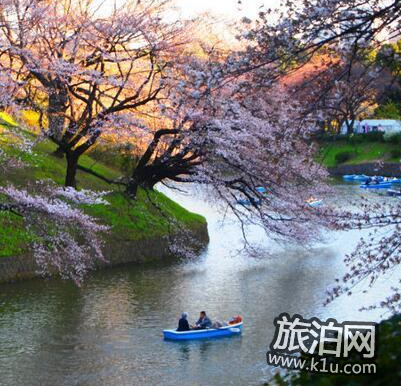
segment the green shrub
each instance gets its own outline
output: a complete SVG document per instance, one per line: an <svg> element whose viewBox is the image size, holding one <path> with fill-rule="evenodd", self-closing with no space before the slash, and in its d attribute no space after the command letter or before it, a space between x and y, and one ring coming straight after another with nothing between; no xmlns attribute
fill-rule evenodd
<svg viewBox="0 0 401 386"><path fill-rule="evenodd" d="M398 149L392 149L390 152L391 157L392 159L395 158L400 159L401 157L401 149L397 148Z"/></svg>
<svg viewBox="0 0 401 386"><path fill-rule="evenodd" d="M384 133L380 131L372 131L372 132L361 134L353 134L348 137L348 142L352 144L357 144L365 142L384 142Z"/></svg>
<svg viewBox="0 0 401 386"><path fill-rule="evenodd" d="M314 139L324 142L332 142L341 141L347 139L348 137L347 135L339 134L335 134L327 132L319 132L314 135Z"/></svg>
<svg viewBox="0 0 401 386"><path fill-rule="evenodd" d="M399 145L401 145L401 133L391 133L393 134L388 134L384 136L385 143L386 142L391 143Z"/></svg>
<svg viewBox="0 0 401 386"><path fill-rule="evenodd" d="M375 117L381 119L397 119L397 120L401 119L401 104L393 101L388 101L378 107L375 111Z"/></svg>
<svg viewBox="0 0 401 386"><path fill-rule="evenodd" d="M360 144L360 143L364 142L364 134L352 134L348 136L348 142L352 145Z"/></svg>
<svg viewBox="0 0 401 386"><path fill-rule="evenodd" d="M384 140L384 133L380 131L373 131L371 132L359 135L363 136L363 140L366 142L383 142Z"/></svg>
<svg viewBox="0 0 401 386"><path fill-rule="evenodd" d="M335 161L337 164L346 162L352 158L354 154L351 152L347 151L343 151L338 153L335 155Z"/></svg>

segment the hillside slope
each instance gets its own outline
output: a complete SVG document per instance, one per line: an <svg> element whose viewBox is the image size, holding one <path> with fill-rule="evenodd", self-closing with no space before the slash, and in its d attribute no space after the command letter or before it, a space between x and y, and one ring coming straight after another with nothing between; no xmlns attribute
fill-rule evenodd
<svg viewBox="0 0 401 386"><path fill-rule="evenodd" d="M166 236L171 228L172 222L187 229L193 230L206 229L206 220L201 216L188 211L162 194L156 191L151 192L139 191L137 201L129 200L124 194L121 188L110 185L95 177L79 170L77 178L79 188L110 192L105 198L111 205L86 205L82 208L89 214L97 218L99 222L110 226L111 230L107 238L116 241L121 240L125 242L156 238ZM43 181L52 181L58 184L63 185L65 173L65 160L56 157L52 154L56 148L54 144L49 141L43 141L36 144L32 153L24 152L15 144L21 140L14 135L14 122L3 115L0 119L0 149L3 153L3 157L7 157L23 163L22 167L0 170L1 176L0 185L11 184L34 193L37 188L37 183ZM25 227L23 219L11 213L5 212L0 212L0 257L15 256L26 253L32 236ZM83 156L80 160L81 165L105 176L110 179L115 179L120 176L120 172L94 160L89 156ZM24 132L24 135L32 137L30 133Z"/></svg>

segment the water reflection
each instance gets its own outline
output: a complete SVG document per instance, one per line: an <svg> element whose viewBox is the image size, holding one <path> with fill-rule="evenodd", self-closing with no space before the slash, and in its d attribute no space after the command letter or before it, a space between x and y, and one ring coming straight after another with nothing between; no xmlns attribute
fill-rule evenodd
<svg viewBox="0 0 401 386"><path fill-rule="evenodd" d="M178 199L191 209L206 214L209 222L211 241L206 253L196 260L136 267L123 267L95 273L80 290L70 283L58 281L36 281L0 286L0 385L150 385L186 383L197 385L245 385L259 384L270 371L265 363L265 355L274 334L272 320L282 312L298 313L306 317L316 316L323 319L333 317L339 320L379 320L381 311L361 314L358 310L361 303L370 304L383 296L391 281L381 280L374 292L343 298L327 307L322 306L326 286L344 271L342 256L352 248L360 235L354 232L330 235L325 245L316 246L313 250L293 247L284 251L271 244L267 244L270 254L264 259L254 259L237 251L241 246L240 230L233 222L227 222L222 226L214 209L201 199L181 195ZM201 309L205 309L212 318L227 319L237 313L244 315L245 325L242 336L209 341L177 342L162 341L161 329L175 326L181 311L189 312L191 322L195 321ZM341 189L341 196L354 193L351 186ZM262 232L255 230L253 238L263 238Z"/></svg>

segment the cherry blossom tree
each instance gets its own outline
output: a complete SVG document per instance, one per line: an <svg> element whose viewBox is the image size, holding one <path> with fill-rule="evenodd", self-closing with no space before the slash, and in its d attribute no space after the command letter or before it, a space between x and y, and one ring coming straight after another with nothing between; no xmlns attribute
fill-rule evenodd
<svg viewBox="0 0 401 386"><path fill-rule="evenodd" d="M282 2L282 8L262 10L257 21L244 20L247 27L240 37L246 45L245 52L238 55L236 61L242 65L233 68L233 74L241 75L247 73L252 73L254 83L259 84L268 83L272 76L279 79L303 67L323 51L333 53L341 59L343 71L333 71L326 86L315 90L316 98L321 98L326 92L341 92L341 98L347 98L352 90L343 88L344 83L356 67L366 62L366 55L372 50L378 50L389 40L398 36L401 19L401 3L397 1L368 0L363 2L357 1L312 0L297 2L291 0ZM350 270L338 284L329 291L329 302L342 293L352 293L352 288L362 282L375 283L378 277L399 267L401 253L399 233L399 224L401 216L401 207L397 204L379 204L368 201L359 203L350 211L331 212L333 229L372 229L371 235L361 240L355 251L345 258ZM401 305L400 288L393 288L392 292L380 305L388 308L393 312L399 312ZM300 110L318 113L319 104L311 106L307 101L308 105L300 103ZM387 231L384 237L382 232L377 232L378 228Z"/></svg>
<svg viewBox="0 0 401 386"><path fill-rule="evenodd" d="M57 273L64 278L69 278L80 284L88 271L93 268L96 261L105 261L102 251L101 233L107 231L107 227L99 224L92 218L79 209L74 207L72 203L94 203L99 202L100 197L94 193L82 192L75 194L71 190L64 192L57 190L48 190L47 195L31 194L27 191L9 185L0 189L0 193L6 198L0 204L0 211L8 211L23 217L26 228L32 235L33 242L31 246L40 274L45 275ZM70 203L61 199L60 196L66 196L66 192Z"/></svg>
<svg viewBox="0 0 401 386"><path fill-rule="evenodd" d="M97 17L90 7L91 2L45 2L20 0L8 2L1 10L2 34L2 67L6 85L11 92L10 105L13 109L30 108L40 112L40 125L43 133L59 145L68 162L66 185L75 185L75 173L80 155L94 145L104 133L134 128L134 139L140 131L148 131L150 140L127 184L128 193L134 196L138 185L151 190L157 182L169 180L206 183L242 221L258 222L273 236L305 242L318 236L318 225L330 226L321 211L313 209L306 202L311 196L323 192L318 180L325 177L325 171L312 160L314 150L309 138L314 125L298 112L297 103L289 104L281 88L251 90L249 80L241 78L232 83L232 67L241 67L223 56L182 55L174 58L178 68L171 72L166 62L173 53L169 50L182 43L176 41L177 25L164 25L159 17L153 19L155 7L165 3L152 3L153 9L134 3L129 11L115 10L110 17ZM84 241L99 231L94 222L75 208L67 209L64 203L47 192L47 199L8 187L3 191L13 205L36 227L43 222L31 220L40 213L54 218L57 237L37 229L38 234L58 251L64 247L71 252L67 258L52 262L62 272L71 272L71 267L76 268L72 275L79 278L87 266L85 244L81 244L82 252L78 251L78 242L66 231L73 218L82 228ZM153 105L164 119L163 125L151 131L144 120L139 119L138 107ZM50 258L39 245L35 247L40 265L45 268ZM237 203L243 195L251 200L249 207ZM78 261L70 262L71 256L77 256ZM93 249L100 255L96 242ZM261 187L267 190L267 194L260 192Z"/></svg>
<svg viewBox="0 0 401 386"><path fill-rule="evenodd" d="M319 238L321 229L347 229L348 224L376 227L383 224L364 214L351 212L341 215L330 206L311 207L307 201L312 197L327 197L332 191L326 184L327 172L313 160L316 150L312 139L320 110L305 106L299 95L290 94L281 83L282 77L300 68L323 49L333 50L346 65L332 79L331 86L344 79L354 64L362 60L369 44L378 44L381 32L393 33L401 11L399 2L368 1L366 6L357 1L310 0L297 4L287 0L278 17L271 17L273 11L262 11L256 25L244 19L247 28L241 36L245 48L223 56L210 51L206 55L178 54L176 49L182 45L181 25L163 21L164 1L126 3L124 8L115 8L111 15L101 15L91 1L70 1L8 0L0 6L1 82L8 91L1 99L16 110L27 108L39 111L41 130L58 145L68 162L66 185L74 186L79 157L108 133L125 132L146 144L130 176L123 182L130 196L135 198L138 187L153 189L158 182L195 182L208 185L213 197L219 197L243 224L258 223L273 237L305 244ZM33 225L35 216L68 213L56 220L57 237L54 241L46 232L36 231L57 250L75 250L78 261L65 260L52 262L42 247L36 247L39 264L47 269L48 262L79 280L91 261L84 246L66 234L70 221L77 221L84 230L84 239L104 230L76 208L65 209L65 201L55 197L61 193L47 193L47 200L7 186L3 191L8 200L4 209L22 211ZM64 199L80 196L73 190L63 193ZM153 113L156 121L151 125L146 117ZM99 257L99 249L96 242L93 247Z"/></svg>
<svg viewBox="0 0 401 386"><path fill-rule="evenodd" d="M341 295L352 295L355 289L360 290L361 285L373 289L378 279L391 273L399 275L401 259L400 222L401 216L400 205L394 202L388 203L371 202L368 198L361 198L357 205L353 205L351 210L339 212L335 221L339 229L348 230L356 229L369 231L368 235L362 238L354 250L346 256L345 260L348 270L341 278L336 279L336 284L330 287L327 292L326 304L331 302ZM401 309L401 290L399 285L395 284L383 300L364 309L385 308L393 313L399 313Z"/></svg>
<svg viewBox="0 0 401 386"><path fill-rule="evenodd" d="M181 62L176 63L174 80L170 80L170 87L163 91L163 98L155 107L154 115L156 120L152 127L147 126L148 132L145 136L144 150L140 155L127 184L127 192L134 197L139 186L151 190L157 183L169 180L179 182L194 181L190 176L196 174L196 167L203 162L201 156L203 152L201 143L208 134L208 130L204 123L199 120L201 116L209 118L212 111L211 106L214 96L214 90L222 83L224 79L218 65L212 65L213 55L208 58L205 53L203 57L191 56L184 57Z"/></svg>
<svg viewBox="0 0 401 386"><path fill-rule="evenodd" d="M261 84L270 82L273 77L280 79L296 72L324 56L331 65L324 64L320 67L325 69L324 79L315 89L309 88L308 92L317 103L320 97L323 106L325 96L338 94L335 90L341 88L343 93L348 95L348 103L336 103L337 106L347 104L355 107L355 98L350 96L357 89L371 95L371 83L382 75L376 74L379 63L368 58L372 52L386 45L387 41L397 36L401 19L401 8L398 1L371 0L366 2L352 1L322 1L311 0L299 2L282 0L279 7L262 9L255 21L245 18L241 32L238 37L246 48L233 56L233 64L232 73L238 75L253 72L253 82ZM362 72L365 85L359 84L355 88L351 84L355 81L362 84L358 77ZM346 109L348 113L355 114L355 108L347 109L341 108L341 115ZM316 78L322 75L319 68ZM317 109L316 105L309 107ZM362 67L367 68L361 72Z"/></svg>
<svg viewBox="0 0 401 386"><path fill-rule="evenodd" d="M313 118L303 114L296 99L291 103L285 89L279 85L271 86L269 91L264 87L253 84L245 77L233 81L226 58L219 60L212 55L206 61L204 56L187 61L175 87L170 88L168 96L158 108L163 111L159 124L149 137L148 143L128 181L128 192L134 197L138 186L151 190L158 182L194 182L209 186L212 197L219 197L244 225L251 222L261 225L271 237L304 242L319 238L321 227L331 227L330 223L319 209L311 208L307 202L312 196L320 196L330 191L325 182L327 175L324 169L314 161L315 150L311 137L316 129ZM247 199L250 205L240 205L242 199Z"/></svg>
<svg viewBox="0 0 401 386"><path fill-rule="evenodd" d="M85 213L79 208L80 204L96 204L109 205L104 197L107 193L84 190L78 191L73 188L63 188L49 183L37 182L34 188L34 194L25 189L18 188L3 180L0 189L0 211L8 213L13 216L18 216L22 218L26 229L30 236L31 242L29 246L35 259L40 274L45 275L57 274L62 277L74 280L76 284L80 285L86 274L98 261L105 262L102 250L102 241L101 236L108 231L108 227L100 224L93 218ZM4 173L5 169L25 167L21 160L11 157L1 150L0 155L0 172ZM20 135L16 144L22 152L31 152L32 143L27 140L24 136ZM14 140L17 133L13 132Z"/></svg>
<svg viewBox="0 0 401 386"><path fill-rule="evenodd" d="M67 156L66 186L76 186L76 174L79 157L95 145L104 132L111 131L117 135L119 128L136 124L135 111L149 102L155 100L163 86L164 78L168 77L168 68L176 48L183 44L182 27L179 23L166 21L165 14L168 1L158 0L149 2L127 1L108 12L104 6L94 1L78 0L46 1L34 0L3 1L0 7L0 61L2 81L9 91L4 97L16 110L29 109L40 112L40 125L43 133L58 145L58 152Z"/></svg>
<svg viewBox="0 0 401 386"><path fill-rule="evenodd" d="M351 54L351 60L357 53L365 53L366 47L379 46L391 39L398 36L401 17L401 4L396 0L389 1L375 0L370 0L363 2L357 0L345 1L326 0L322 1L312 0L297 2L290 0L283 0L279 7L274 8L262 9L255 23L248 19L243 20L248 27L240 36L241 40L246 41L250 43L247 49L249 56L243 61L245 69L260 69L268 65L272 65L279 70L287 70L294 66L294 60L297 65L302 65L322 49L330 47L347 57Z"/></svg>

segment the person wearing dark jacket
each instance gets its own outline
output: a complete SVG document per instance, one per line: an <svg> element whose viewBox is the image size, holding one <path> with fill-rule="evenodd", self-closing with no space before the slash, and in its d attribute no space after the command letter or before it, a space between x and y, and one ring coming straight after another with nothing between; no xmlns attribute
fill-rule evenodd
<svg viewBox="0 0 401 386"><path fill-rule="evenodd" d="M206 329L211 327L212 326L212 322L211 321L207 316L205 311L201 311L199 320L197 321L195 325L195 329Z"/></svg>
<svg viewBox="0 0 401 386"><path fill-rule="evenodd" d="M181 314L181 318L179 319L177 331L189 331L190 329L189 323L187 319L188 317L188 313L184 312Z"/></svg>

